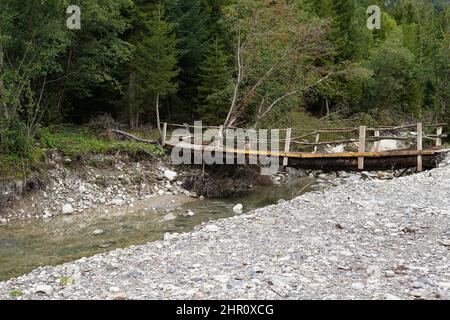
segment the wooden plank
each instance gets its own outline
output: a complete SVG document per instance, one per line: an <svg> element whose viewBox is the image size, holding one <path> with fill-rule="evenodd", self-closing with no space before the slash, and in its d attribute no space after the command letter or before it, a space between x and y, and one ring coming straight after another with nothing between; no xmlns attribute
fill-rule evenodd
<svg viewBox="0 0 450 320"><path fill-rule="evenodd" d="M375 152L379 152L380 144L380 142L379 141L375 141L374 146L374 150ZM380 132L379 130L375 130L374 135L375 138L379 138L380 136Z"/></svg>
<svg viewBox="0 0 450 320"><path fill-rule="evenodd" d="M359 133L359 144L358 151L359 153L363 153L365 152L366 136L366 131L367 127L365 126L360 126ZM358 169L360 170L364 170L364 157L358 157Z"/></svg>
<svg viewBox="0 0 450 320"><path fill-rule="evenodd" d="M315 140L314 153L317 153L318 149L318 145L320 138L320 133L317 133L316 136Z"/></svg>
<svg viewBox="0 0 450 320"><path fill-rule="evenodd" d="M162 137L162 141L161 143L163 147L166 145L167 137L167 123L163 123Z"/></svg>
<svg viewBox="0 0 450 320"><path fill-rule="evenodd" d="M248 150L228 148L219 148L208 146L193 145L193 144L180 142L176 144L168 145L168 147L175 147L194 150L219 151L229 153L238 153L243 154L276 157L303 158L311 158L315 159L326 158L349 158L368 157L372 158L383 157L396 157L401 156L434 155L443 152L443 150L422 150L424 151L410 150L389 151L381 152L348 152L340 153L318 154L299 152L292 152L264 151ZM450 150L446 151L450 153Z"/></svg>
<svg viewBox="0 0 450 320"><path fill-rule="evenodd" d="M442 146L442 140L441 136L443 132L443 128L442 126L438 126L437 129L436 133L437 137L436 142L436 146L438 147Z"/></svg>
<svg viewBox="0 0 450 320"><path fill-rule="evenodd" d="M423 149L423 132L422 123L417 123L417 151L422 151ZM419 172L423 171L423 162L422 155L418 155L417 158L417 171Z"/></svg>
<svg viewBox="0 0 450 320"><path fill-rule="evenodd" d="M285 150L285 153L289 153L290 151L291 137L292 129L290 128L288 128L286 132ZM288 157L284 157L283 160L283 166L287 166L289 158Z"/></svg>

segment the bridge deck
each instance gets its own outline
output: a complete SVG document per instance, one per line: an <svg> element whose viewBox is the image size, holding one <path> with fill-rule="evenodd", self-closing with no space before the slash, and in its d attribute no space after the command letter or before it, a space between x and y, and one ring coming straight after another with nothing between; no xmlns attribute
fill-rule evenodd
<svg viewBox="0 0 450 320"><path fill-rule="evenodd" d="M252 157L273 157L281 159L288 158L287 166L309 169L342 170L372 170L399 169L413 167L417 166L417 156L422 156L423 168L428 169L436 167L445 153L450 152L450 149L403 150L399 150L379 152L354 152L332 153L318 153L296 152L274 151L267 151L239 149L199 145L187 143L166 144L167 148L178 148L192 153L196 152L221 153L235 157L239 155L243 155L247 158ZM364 157L364 169L358 168L358 159Z"/></svg>
<svg viewBox="0 0 450 320"><path fill-rule="evenodd" d="M281 165L286 166L313 169L338 170L375 170L394 169L417 167L418 171L436 167L440 161L450 149L444 149L442 145L442 139L448 137L443 132L443 128L446 124L441 123L424 125L420 123L404 126L372 128L361 126L357 128L320 129L292 138L293 129L276 129L285 132L285 136L274 143L285 142L284 150L259 150L252 148L252 144L258 144L260 140L256 137L257 143L245 140L243 149L240 144L230 143L240 147L234 148L222 146L224 141L224 127L209 127L170 125L184 128L181 133L172 135L172 141L167 139L167 123L163 127L162 139L163 145L169 148L178 148L193 154L206 152L214 154L220 153L226 154L227 158L233 157L258 158L264 157L279 158ZM414 143L414 149L400 149L389 151L380 151L380 142L384 140L406 141ZM358 151L350 152L328 153L320 150L324 146L342 145L347 146L351 144L351 149L358 149ZM326 135L332 133L338 133L342 139L335 141L320 141L321 135ZM212 137L205 134L202 129L212 129L218 132ZM232 142L243 142L241 137L230 135ZM373 151L366 151L367 143L373 143ZM352 138L353 133L360 131L357 138ZM267 144L267 134L261 140ZM435 134L429 132L436 127ZM302 151L309 148L314 148L307 152ZM424 141L432 141L424 146ZM403 130L408 132L397 134ZM304 129L294 129L300 132ZM194 127L194 132L189 131ZM415 128L415 132L409 131ZM251 130L247 132L256 132Z"/></svg>

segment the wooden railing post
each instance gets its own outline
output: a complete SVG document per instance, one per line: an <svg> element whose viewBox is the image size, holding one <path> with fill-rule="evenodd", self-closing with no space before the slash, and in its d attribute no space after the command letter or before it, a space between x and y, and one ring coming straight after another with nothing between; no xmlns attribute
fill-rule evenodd
<svg viewBox="0 0 450 320"><path fill-rule="evenodd" d="M162 138L162 143L161 143L163 147L166 145L167 133L167 123L163 123Z"/></svg>
<svg viewBox="0 0 450 320"><path fill-rule="evenodd" d="M380 146L380 142L378 139L376 142L375 140L374 146L374 150L375 152L379 152ZM374 133L374 137L379 138L380 136L380 130L375 130Z"/></svg>
<svg viewBox="0 0 450 320"><path fill-rule="evenodd" d="M318 144L320 140L320 133L317 133L315 139L316 146L315 144L314 149L314 153L317 153L318 149Z"/></svg>
<svg viewBox="0 0 450 320"><path fill-rule="evenodd" d="M417 123L417 151L422 151L423 149L423 130L422 123ZM417 171L419 172L423 171L423 168L422 155L417 155Z"/></svg>
<svg viewBox="0 0 450 320"><path fill-rule="evenodd" d="M438 126L437 128L436 135L437 133L436 146L438 147L442 146L442 140L441 136L443 132L443 128L442 126Z"/></svg>
<svg viewBox="0 0 450 320"><path fill-rule="evenodd" d="M286 132L285 148L285 152L288 153L290 152L291 137L292 129L290 128L288 128ZM289 159L286 155L283 160L283 166L287 166L288 164L288 159Z"/></svg>
<svg viewBox="0 0 450 320"><path fill-rule="evenodd" d="M365 126L360 126L359 131L359 145L358 152L360 153L364 153L365 151L366 137L366 133L367 127ZM364 170L364 157L358 157L358 169L360 170Z"/></svg>

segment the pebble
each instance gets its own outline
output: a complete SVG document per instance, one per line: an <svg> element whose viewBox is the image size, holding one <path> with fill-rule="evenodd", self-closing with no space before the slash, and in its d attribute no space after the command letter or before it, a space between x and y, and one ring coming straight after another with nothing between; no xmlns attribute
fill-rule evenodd
<svg viewBox="0 0 450 320"><path fill-rule="evenodd" d="M65 204L62 208L62 214L68 215L73 213L75 211L71 204Z"/></svg>
<svg viewBox="0 0 450 320"><path fill-rule="evenodd" d="M212 224L210 224L206 226L205 229L208 232L217 232L221 229L216 225Z"/></svg>

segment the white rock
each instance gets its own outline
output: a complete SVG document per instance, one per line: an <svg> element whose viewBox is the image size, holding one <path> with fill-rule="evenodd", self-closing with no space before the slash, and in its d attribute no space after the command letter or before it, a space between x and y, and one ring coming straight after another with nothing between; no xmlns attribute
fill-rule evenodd
<svg viewBox="0 0 450 320"><path fill-rule="evenodd" d="M75 211L71 204L65 204L62 208L62 214L71 214Z"/></svg>
<svg viewBox="0 0 450 320"><path fill-rule="evenodd" d="M38 285L36 288L35 292L38 293L42 293L48 295L48 296L52 295L54 290L52 286L48 285Z"/></svg>
<svg viewBox="0 0 450 320"><path fill-rule="evenodd" d="M193 211L189 210L187 213L188 218L189 217L191 217L195 216L195 213Z"/></svg>
<svg viewBox="0 0 450 320"><path fill-rule="evenodd" d="M219 227L213 224L210 224L206 226L205 229L206 231L211 232L217 232L221 229Z"/></svg>
<svg viewBox="0 0 450 320"><path fill-rule="evenodd" d="M237 214L241 214L243 212L243 208L244 208L242 204L238 204L233 207L233 212Z"/></svg>
<svg viewBox="0 0 450 320"><path fill-rule="evenodd" d="M52 214L49 212L45 212L43 216L43 219L46 220L52 218Z"/></svg>
<svg viewBox="0 0 450 320"><path fill-rule="evenodd" d="M173 214L173 213L170 213L166 214L164 217L163 215L163 220L167 221L171 221L176 219L176 215Z"/></svg>
<svg viewBox="0 0 450 320"><path fill-rule="evenodd" d="M179 175L175 172L170 170L165 170L164 172L164 176L167 180L172 181L174 181L177 177Z"/></svg>
<svg viewBox="0 0 450 320"><path fill-rule="evenodd" d="M124 203L125 202L121 199L114 199L112 202L113 205L118 206L122 206Z"/></svg>
<svg viewBox="0 0 450 320"><path fill-rule="evenodd" d="M96 229L98 230L94 230L92 233L92 235L99 235L104 233L104 231L100 229Z"/></svg>
<svg viewBox="0 0 450 320"><path fill-rule="evenodd" d="M354 282L351 286L351 288L355 290L359 290L364 289L365 285L363 283L357 282L355 284Z"/></svg>
<svg viewBox="0 0 450 320"><path fill-rule="evenodd" d="M175 233L173 234L167 232L167 233L164 234L164 241L169 241L175 238L177 237L175 236L179 235Z"/></svg>
<svg viewBox="0 0 450 320"><path fill-rule="evenodd" d="M81 185L79 188L79 192L81 193L85 193L87 190L85 186Z"/></svg>

